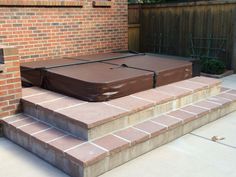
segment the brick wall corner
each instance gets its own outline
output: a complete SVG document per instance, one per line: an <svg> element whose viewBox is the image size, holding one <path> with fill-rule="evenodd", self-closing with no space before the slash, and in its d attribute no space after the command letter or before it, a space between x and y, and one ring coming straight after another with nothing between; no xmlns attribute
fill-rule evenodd
<svg viewBox="0 0 236 177"><path fill-rule="evenodd" d="M22 90L20 72L20 61L18 53L18 49L16 47L0 45L0 65L2 69L1 68L0 77L0 119L4 117L12 115L17 113L20 112L20 101L22 94Z"/></svg>

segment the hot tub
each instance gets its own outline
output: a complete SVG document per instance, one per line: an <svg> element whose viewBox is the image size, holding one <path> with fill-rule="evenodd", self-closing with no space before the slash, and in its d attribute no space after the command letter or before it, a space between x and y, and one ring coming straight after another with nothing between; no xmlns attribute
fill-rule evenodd
<svg viewBox="0 0 236 177"><path fill-rule="evenodd" d="M41 87L50 90L54 91L86 101L96 102L105 101L121 97L162 85L190 78L192 75L192 64L187 61L182 61L142 54L124 53L109 53L105 54L81 56L72 58L67 58L26 63L21 64L22 80L24 84Z"/></svg>

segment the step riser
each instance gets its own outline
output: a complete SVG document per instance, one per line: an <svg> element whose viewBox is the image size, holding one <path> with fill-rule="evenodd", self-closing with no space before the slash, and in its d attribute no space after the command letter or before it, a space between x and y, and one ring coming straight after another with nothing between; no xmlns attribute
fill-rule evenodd
<svg viewBox="0 0 236 177"><path fill-rule="evenodd" d="M106 134L116 130L124 128L143 121L148 119L151 117L156 116L169 111L180 108L186 105L217 94L220 93L220 85L215 85L215 86L192 93L189 95L169 101L165 103L155 105L149 108L133 113L129 115L118 118L108 122L89 129L79 124L79 122L74 121L68 117L66 117L63 115L56 113L45 108L26 101L23 98L22 102L23 108L25 113L32 116L37 118L54 126L62 129L76 136L86 140L89 140L100 137Z"/></svg>
<svg viewBox="0 0 236 177"><path fill-rule="evenodd" d="M66 164L63 164L65 160L65 159L61 157L64 157L64 154L61 152L48 148L48 145L36 139L31 137L27 134L23 132L16 129L15 127L7 125L4 125L4 135L9 139L27 150L33 153L44 160L55 166L63 171L67 173L69 173L69 172L66 167Z"/></svg>
<svg viewBox="0 0 236 177"><path fill-rule="evenodd" d="M137 144L119 152L113 153L103 159L92 165L83 167L82 165L73 161L69 156L62 152L57 151L47 144L40 141L8 124L4 123L4 135L13 141L44 159L53 165L57 167L72 176L77 177L95 177L124 163L137 157L158 147L184 135L204 125L236 110L236 101L229 103L224 105L216 109L211 110L211 111L204 115L199 115L199 117L187 123L180 125L177 127L169 130L157 136L155 136L141 143Z"/></svg>

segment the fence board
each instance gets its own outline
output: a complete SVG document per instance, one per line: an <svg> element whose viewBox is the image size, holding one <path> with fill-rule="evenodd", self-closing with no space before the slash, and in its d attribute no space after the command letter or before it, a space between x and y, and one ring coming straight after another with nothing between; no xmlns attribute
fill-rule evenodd
<svg viewBox="0 0 236 177"><path fill-rule="evenodd" d="M128 38L129 44L128 42L129 50L136 51L140 51L140 5L130 5L129 8L128 22L129 22Z"/></svg>

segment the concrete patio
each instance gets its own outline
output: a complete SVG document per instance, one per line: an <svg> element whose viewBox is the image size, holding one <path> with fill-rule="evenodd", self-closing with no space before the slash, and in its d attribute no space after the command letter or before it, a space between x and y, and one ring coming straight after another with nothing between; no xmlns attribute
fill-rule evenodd
<svg viewBox="0 0 236 177"><path fill-rule="evenodd" d="M149 177L164 176L176 177L180 176L183 177L196 176L203 177L214 176L221 177L225 176L232 177L236 176L235 162L236 158L236 118L235 120L236 112L234 112L214 122L200 128L170 143L148 153L104 174L100 177L133 177L142 176ZM65 174L16 145L12 143L4 138L0 138L0 176L9 177L21 176L28 177L34 176L37 177L67 177ZM236 89L236 74L223 79L223 86ZM212 136L218 136L226 138L218 142L211 141Z"/></svg>

